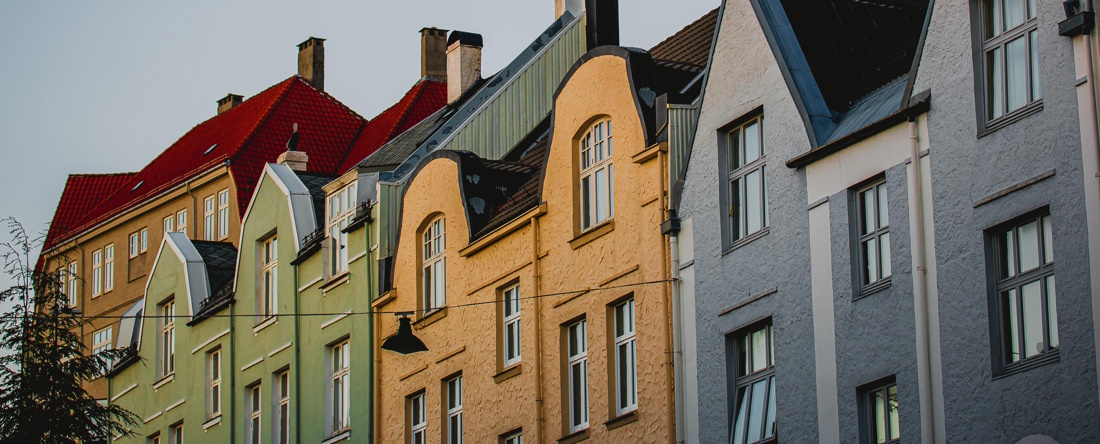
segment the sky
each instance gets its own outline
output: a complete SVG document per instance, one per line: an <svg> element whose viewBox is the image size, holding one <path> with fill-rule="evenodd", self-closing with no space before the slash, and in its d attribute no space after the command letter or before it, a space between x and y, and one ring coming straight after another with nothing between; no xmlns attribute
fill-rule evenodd
<svg viewBox="0 0 1100 444"><path fill-rule="evenodd" d="M194 1L182 2L112 1L0 2L0 175L0 217L14 217L32 232L44 232L69 174L137 171L194 126L216 115L216 101L231 92L249 97L297 72L297 44L312 36L326 38L325 90L368 120L397 101L420 78L420 29L432 26L483 34L483 72L486 76L502 68L554 21L554 0L524 0L308 1ZM621 45L647 49L718 6L721 0L624 0L619 3ZM7 288L13 281L0 275L0 288ZM0 243L10 240L6 229L2 230Z"/></svg>

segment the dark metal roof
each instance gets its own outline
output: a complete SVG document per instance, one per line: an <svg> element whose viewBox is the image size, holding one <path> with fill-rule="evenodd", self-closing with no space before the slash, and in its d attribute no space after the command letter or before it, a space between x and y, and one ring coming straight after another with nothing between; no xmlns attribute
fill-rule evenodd
<svg viewBox="0 0 1100 444"><path fill-rule="evenodd" d="M232 243L191 240L204 262L211 291L210 295L217 295L225 286L231 286L237 259L237 250Z"/></svg>
<svg viewBox="0 0 1100 444"><path fill-rule="evenodd" d="M848 135L884 118L898 111L903 104L905 88L908 77L902 76L872 92L855 102L847 112L843 114L825 144L829 143Z"/></svg>
<svg viewBox="0 0 1100 444"><path fill-rule="evenodd" d="M336 179L336 176L304 172L299 171L295 171L295 173L305 186L310 193L312 199L317 226L320 227L324 226L325 206L326 194L322 188Z"/></svg>

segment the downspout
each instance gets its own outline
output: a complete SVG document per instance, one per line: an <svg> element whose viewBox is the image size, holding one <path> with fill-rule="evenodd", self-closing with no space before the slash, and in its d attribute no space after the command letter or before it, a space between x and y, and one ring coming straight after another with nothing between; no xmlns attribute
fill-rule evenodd
<svg viewBox="0 0 1100 444"><path fill-rule="evenodd" d="M112 404L111 397L112 399L112 392L111 390L113 377L107 376L107 395L106 399L107 401L107 405L109 408ZM110 432L107 432L106 440L108 444L114 441L113 436Z"/></svg>
<svg viewBox="0 0 1100 444"><path fill-rule="evenodd" d="M230 438L229 442L235 442L235 420L237 415L235 409L235 403L237 391L235 383L236 381L235 350L235 302L230 302L229 333L229 345L230 351L229 355L230 361L230 391L231 389L229 420Z"/></svg>
<svg viewBox="0 0 1100 444"><path fill-rule="evenodd" d="M679 272L680 262L678 248L678 232L673 232L669 234L670 257L670 274L673 312L672 316L674 368L674 380L676 443L685 443L684 417L683 346L681 294L681 285Z"/></svg>
<svg viewBox="0 0 1100 444"><path fill-rule="evenodd" d="M381 427L379 426L381 419L382 404L381 387L381 367L382 363L381 359L382 355L380 347L380 341L372 341L372 357L374 364L372 367L372 377L373 391L372 395L374 399L373 408L373 435L374 442L382 442ZM379 314L375 313L370 316L371 320L371 331L375 338L381 338L381 323L374 318ZM373 246L370 241L370 228L368 225L367 232L367 242L368 254L367 259L372 261L378 259L371 259L369 251ZM381 290L380 286L376 289L372 286L372 291L379 292L378 296L381 296ZM371 266L368 262L368 276L370 275ZM371 302L371 311L374 312L373 299ZM380 254L376 252L376 257ZM367 283L371 286L371 281ZM379 194L379 203L381 197Z"/></svg>
<svg viewBox="0 0 1100 444"><path fill-rule="evenodd" d="M1091 91L1090 98L1090 107L1093 112L1093 125L1094 135L1098 136L1098 140L1100 140L1100 110L1096 107L1100 101L1097 96L1100 92L1094 82L1096 75L1096 69L1093 51L1092 33L1085 35L1088 70L1086 74L1086 80ZM1087 12L1092 12L1093 6L1091 0L1082 1L1082 9ZM1100 171L1100 144L1097 144L1097 167ZM1100 180L1100 174L1099 172L1096 179Z"/></svg>
<svg viewBox="0 0 1100 444"><path fill-rule="evenodd" d="M922 443L934 443L936 435L933 408L931 380L932 358L927 286L927 275L925 245L925 227L923 211L924 203L920 154L920 145L916 117L911 115L908 123L910 135L910 154L914 171L909 177L909 185L913 190L913 198L910 205L911 221L914 236L913 253L915 264L914 295L917 299L918 307L916 325L917 329L918 355L918 380L921 393L919 398L920 408Z"/></svg>
<svg viewBox="0 0 1100 444"><path fill-rule="evenodd" d="M363 225L366 233L366 253L367 277L368 299L368 310L374 307L372 305L373 300L370 296L374 289L371 271L371 264L373 260L371 256L371 249L370 224L368 223ZM368 362L374 363L375 359L375 351L374 344L377 344L375 333L375 321L374 316L368 316L368 322L369 340L372 345L369 349ZM368 430L368 435L377 438L376 431L378 428L378 409L375 403L368 403L370 423ZM373 364L368 367L368 380L376 383L372 384L372 398L377 396L377 387L375 367Z"/></svg>
<svg viewBox="0 0 1100 444"><path fill-rule="evenodd" d="M300 389L301 371L302 370L300 358L301 345L300 340L300 332L299 299L300 295L299 286L299 266L294 266L293 278L294 292L294 336L293 340L294 356L294 361L295 395L297 399L295 403L295 442L301 442L301 393Z"/></svg>
<svg viewBox="0 0 1100 444"><path fill-rule="evenodd" d="M666 356L671 348L671 353L666 364L666 380L673 379L673 396L668 398L667 413L674 421L673 425L675 430L674 442L679 443L682 438L681 403L679 397L681 393L678 386L679 377L678 359L680 350L676 342L680 335L675 332L678 324L675 320L670 324L664 322L665 339L664 341ZM662 293L669 297L667 302L663 301L662 306L665 311L665 319L675 316L675 286L667 282L670 274L667 270L671 269L672 254L670 246L669 255L661 254L663 273L665 273ZM661 195L661 204L658 210L660 216L664 216L669 203L666 179L668 169L665 165L667 154L658 149L659 188ZM667 244L662 243L662 249ZM665 240L662 235L661 240Z"/></svg>
<svg viewBox="0 0 1100 444"><path fill-rule="evenodd" d="M534 298L535 358L536 420L535 443L542 443L543 439L545 423L544 410L544 399L542 373L542 337L541 308L542 298ZM539 260L539 230L538 215L531 218L532 238L533 291L536 296L541 294L541 274Z"/></svg>

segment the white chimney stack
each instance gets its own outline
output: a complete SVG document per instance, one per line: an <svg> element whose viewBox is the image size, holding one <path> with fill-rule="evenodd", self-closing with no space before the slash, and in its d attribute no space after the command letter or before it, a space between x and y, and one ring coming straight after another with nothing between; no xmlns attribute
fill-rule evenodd
<svg viewBox="0 0 1100 444"><path fill-rule="evenodd" d="M447 57L447 78L448 104L453 103L461 97L463 93L481 78L481 64L483 40L480 34L457 31L452 31L448 40Z"/></svg>

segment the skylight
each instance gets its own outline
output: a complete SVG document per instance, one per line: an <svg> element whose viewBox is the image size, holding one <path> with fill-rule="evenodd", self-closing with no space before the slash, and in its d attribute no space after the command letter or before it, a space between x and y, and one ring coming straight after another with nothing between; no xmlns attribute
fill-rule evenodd
<svg viewBox="0 0 1100 444"><path fill-rule="evenodd" d="M133 187L131 191L136 191L144 182L145 181L141 181Z"/></svg>
<svg viewBox="0 0 1100 444"><path fill-rule="evenodd" d="M203 154L203 156L207 155L208 154L214 150L217 146L217 144L215 143L206 150Z"/></svg>

